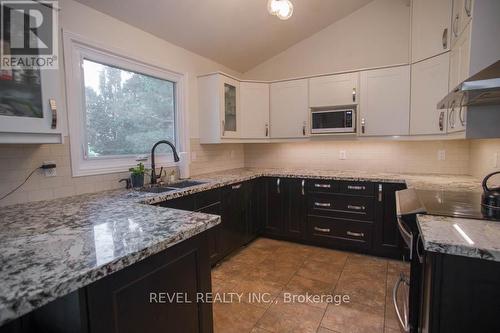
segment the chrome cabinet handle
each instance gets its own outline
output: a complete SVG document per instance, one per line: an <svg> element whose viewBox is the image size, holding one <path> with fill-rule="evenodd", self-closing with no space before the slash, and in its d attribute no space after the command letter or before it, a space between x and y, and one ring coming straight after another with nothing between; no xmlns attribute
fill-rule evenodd
<svg viewBox="0 0 500 333"><path fill-rule="evenodd" d="M459 13L457 13L453 20L452 27L453 36L458 37L458 26L459 18Z"/></svg>
<svg viewBox="0 0 500 333"><path fill-rule="evenodd" d="M364 237L364 233L360 233L348 231L345 233L350 236L359 237Z"/></svg>
<svg viewBox="0 0 500 333"><path fill-rule="evenodd" d="M320 184L316 183L315 182L314 187L319 188L331 188L331 184Z"/></svg>
<svg viewBox="0 0 500 333"><path fill-rule="evenodd" d="M361 186L357 185L359 186L352 185L348 185L347 188L350 190L365 190L366 188L365 186Z"/></svg>
<svg viewBox="0 0 500 333"><path fill-rule="evenodd" d="M280 194L280 178L277 178L277 183L276 181L277 189L277 193Z"/></svg>
<svg viewBox="0 0 500 333"><path fill-rule="evenodd" d="M450 128L454 129L455 127L455 101L453 101L451 105L451 109L448 116L448 122L450 126Z"/></svg>
<svg viewBox="0 0 500 333"><path fill-rule="evenodd" d="M444 119L445 115L444 111L441 111L439 117L439 130L442 131L444 130Z"/></svg>
<svg viewBox="0 0 500 333"><path fill-rule="evenodd" d="M265 125L265 136L268 137L269 135L269 126L267 122Z"/></svg>
<svg viewBox="0 0 500 333"><path fill-rule="evenodd" d="M56 129L57 125L57 108L55 99L49 99L49 107L51 111L52 115L51 120L51 129Z"/></svg>
<svg viewBox="0 0 500 333"><path fill-rule="evenodd" d="M409 321L408 314L407 298L405 295L405 301L403 310L403 314L402 315L397 304L397 298L399 290L400 287L402 283L409 285L408 279L403 275L405 274L401 274L400 278L398 280L395 284L393 290L393 304L400 324L404 332L410 332L409 324L408 319ZM404 320L403 318L404 315Z"/></svg>
<svg viewBox="0 0 500 333"><path fill-rule="evenodd" d="M364 135L365 132L365 127L366 123L365 118L362 118L361 121L361 130Z"/></svg>
<svg viewBox="0 0 500 333"><path fill-rule="evenodd" d="M381 184L379 184L378 189L378 201L381 202L382 202L383 196L383 185Z"/></svg>
<svg viewBox="0 0 500 333"><path fill-rule="evenodd" d="M353 88L352 91L352 101L355 102L356 102L356 88Z"/></svg>
<svg viewBox="0 0 500 333"><path fill-rule="evenodd" d="M364 210L362 211L366 210L366 207L365 206L349 205L347 207L348 209L357 210Z"/></svg>
<svg viewBox="0 0 500 333"><path fill-rule="evenodd" d="M466 13L468 17L471 17L472 1L473 0L465 0L464 3L464 8Z"/></svg>
<svg viewBox="0 0 500 333"><path fill-rule="evenodd" d="M242 185L243 184L237 184L239 185L234 185L231 187L233 190L240 189Z"/></svg>
<svg viewBox="0 0 500 333"><path fill-rule="evenodd" d="M306 134L306 122L304 121L302 129L302 133L304 137Z"/></svg>
<svg viewBox="0 0 500 333"><path fill-rule="evenodd" d="M327 233L328 233L332 230L329 228L324 228L314 227L314 230L317 231Z"/></svg>
<svg viewBox="0 0 500 333"><path fill-rule="evenodd" d="M225 120L222 120L222 136L226 135L225 134Z"/></svg>
<svg viewBox="0 0 500 333"><path fill-rule="evenodd" d="M464 115L466 111L466 107L463 107L463 100L465 96L465 95L466 94L462 95L460 103L459 118L460 122L462 126L465 126L466 124L465 116Z"/></svg>
<svg viewBox="0 0 500 333"><path fill-rule="evenodd" d="M324 203L314 202L314 205L318 207L331 207L331 203Z"/></svg>
<svg viewBox="0 0 500 333"><path fill-rule="evenodd" d="M445 48L445 51L448 47L448 28L445 28L443 31L442 40L442 44L444 50Z"/></svg>
<svg viewBox="0 0 500 333"><path fill-rule="evenodd" d="M305 193L305 180L303 179L301 183L301 193L304 197Z"/></svg>

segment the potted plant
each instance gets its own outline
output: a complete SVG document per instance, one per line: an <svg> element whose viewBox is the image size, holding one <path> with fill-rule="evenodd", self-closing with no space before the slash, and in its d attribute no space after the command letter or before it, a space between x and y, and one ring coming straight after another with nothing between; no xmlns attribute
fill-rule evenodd
<svg viewBox="0 0 500 333"><path fill-rule="evenodd" d="M131 173L131 177L130 175L132 187L136 188L139 187L143 187L144 185L144 176L147 171L143 163L139 163L136 167L130 168L129 170Z"/></svg>

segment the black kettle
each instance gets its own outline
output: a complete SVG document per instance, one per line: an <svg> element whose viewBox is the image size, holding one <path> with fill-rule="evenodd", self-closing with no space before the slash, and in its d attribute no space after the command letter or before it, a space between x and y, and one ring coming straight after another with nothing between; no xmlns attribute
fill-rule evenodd
<svg viewBox="0 0 500 333"><path fill-rule="evenodd" d="M483 212L492 217L499 218L500 216L500 187L493 188L489 188L487 184L488 181L493 175L500 174L500 171L497 171L487 175L484 179L482 183L483 191L481 205L482 203Z"/></svg>

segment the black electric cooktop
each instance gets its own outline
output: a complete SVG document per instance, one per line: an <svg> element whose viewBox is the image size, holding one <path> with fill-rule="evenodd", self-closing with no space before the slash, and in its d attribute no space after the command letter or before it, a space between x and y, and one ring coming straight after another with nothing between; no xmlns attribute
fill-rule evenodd
<svg viewBox="0 0 500 333"><path fill-rule="evenodd" d="M427 190L417 190L418 196L426 210L427 214L465 218L500 221L500 210L487 210L482 207L481 202L481 197L482 193L478 192L470 192L466 191L460 192Z"/></svg>

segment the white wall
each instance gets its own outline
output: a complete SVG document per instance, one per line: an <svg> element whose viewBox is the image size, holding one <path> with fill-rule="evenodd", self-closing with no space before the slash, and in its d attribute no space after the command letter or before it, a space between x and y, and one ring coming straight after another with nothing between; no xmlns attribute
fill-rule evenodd
<svg viewBox="0 0 500 333"><path fill-rule="evenodd" d="M209 171L217 171L244 166L243 145L221 145L212 148L199 145L198 131L197 75L209 72L220 70L236 75L242 75L217 63L174 45L104 14L71 0L60 0L59 4L62 9L60 16L60 24L63 29L80 35L87 39L117 50L122 50L129 56L164 68L187 74L187 103L190 129L191 145L199 157L191 166L193 174ZM65 137L65 144L47 145L0 145L0 196L11 190L21 183L31 171L46 161L55 161L57 165L57 177L46 178L37 171L29 181L13 194L0 202L0 206L26 202L51 199L85 193L101 191L123 187L123 183L117 181L129 175L128 170L118 173L81 177L71 177L69 141L71 137ZM63 62L60 62L62 89L65 93ZM67 134L66 125L62 131ZM66 112L78 112L70 109ZM62 57L62 46L59 53Z"/></svg>
<svg viewBox="0 0 500 333"><path fill-rule="evenodd" d="M308 38L298 43L281 53L244 73L244 78L251 79L270 80L327 73L364 68L407 63L409 59L410 15L409 0L375 0L365 6Z"/></svg>
<svg viewBox="0 0 500 333"><path fill-rule="evenodd" d="M72 0L59 0L61 9L60 24L63 29L80 35L90 40L114 49L122 50L129 56L175 71L187 74L187 85L190 137L199 138L198 121L197 82L197 75L219 70L238 76L241 74L215 62L149 34L124 22L118 20Z"/></svg>

